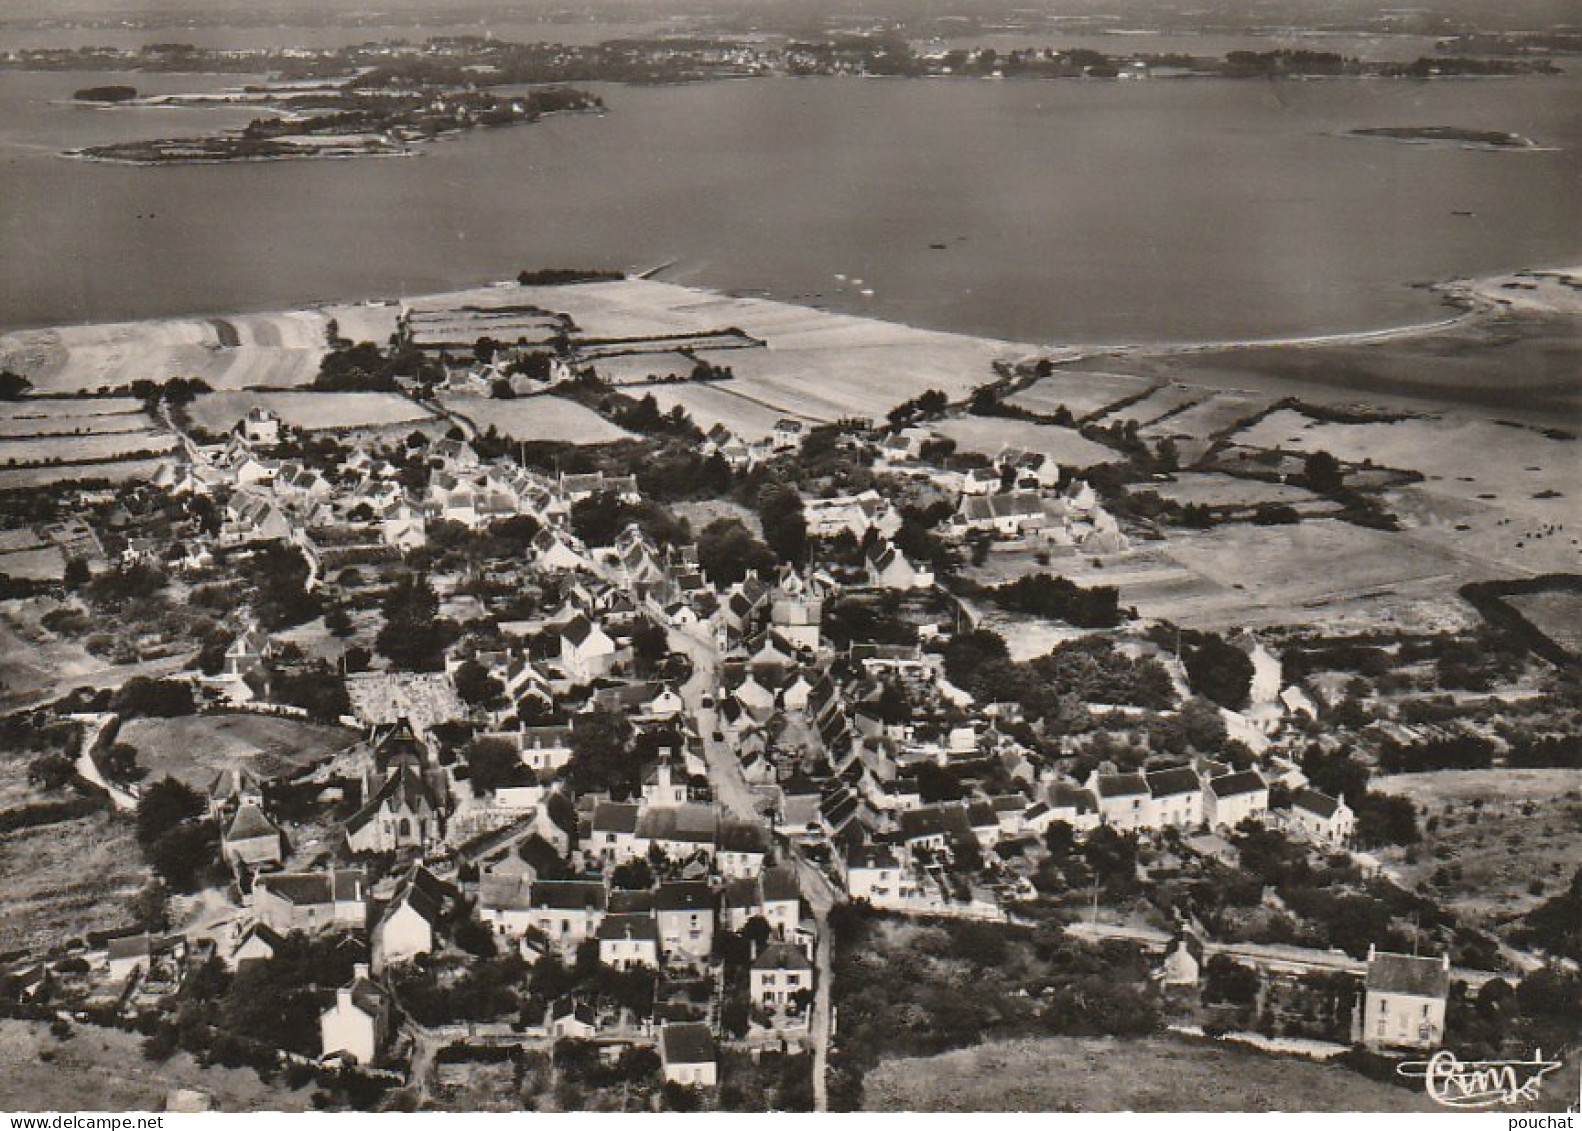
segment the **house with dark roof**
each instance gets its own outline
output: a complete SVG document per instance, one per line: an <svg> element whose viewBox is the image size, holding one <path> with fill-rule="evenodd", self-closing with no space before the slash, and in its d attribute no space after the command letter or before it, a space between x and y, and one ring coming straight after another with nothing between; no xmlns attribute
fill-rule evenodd
<svg viewBox="0 0 1582 1131"><path fill-rule="evenodd" d="M333 869L325 872L288 873L266 873L255 878L251 896L255 918L283 935L296 930L311 932L335 928L361 930L367 928L368 896L366 877L361 870Z"/></svg>
<svg viewBox="0 0 1582 1131"><path fill-rule="evenodd" d="M224 826L221 848L223 858L234 871L243 867L255 870L279 865L284 860L284 841L280 831L258 805L249 802L239 805L233 818Z"/></svg>
<svg viewBox="0 0 1582 1131"><path fill-rule="evenodd" d="M767 944L751 963L749 979L751 999L756 1003L770 1009L782 1008L792 1004L794 998L804 992L812 992L814 981L813 965L801 947L782 942Z"/></svg>
<svg viewBox="0 0 1582 1131"><path fill-rule="evenodd" d="M1248 770L1229 773L1211 778L1204 790L1204 820L1212 828L1235 828L1244 820L1261 818L1268 810L1269 793L1267 783L1257 771Z"/></svg>
<svg viewBox="0 0 1582 1131"><path fill-rule="evenodd" d="M371 933L371 959L375 971L433 952L448 917L460 903L460 893L453 887L440 880L423 865L414 865L400 881L392 898L379 914Z"/></svg>
<svg viewBox="0 0 1582 1131"><path fill-rule="evenodd" d="M669 1023L661 1028L659 1042L663 1074L666 1082L684 1086L713 1087L717 1085L717 1068L714 1037L707 1025L699 1023Z"/></svg>
<svg viewBox="0 0 1582 1131"><path fill-rule="evenodd" d="M1287 816L1287 825L1295 832L1318 844L1342 849L1350 842L1355 830L1355 814L1342 798L1335 798L1309 787L1302 787L1293 794Z"/></svg>
<svg viewBox="0 0 1582 1131"><path fill-rule="evenodd" d="M1155 828L1195 828L1203 823L1203 789L1197 774L1192 768L1183 766L1150 771L1145 774L1151 804L1150 825Z"/></svg>
<svg viewBox="0 0 1582 1131"><path fill-rule="evenodd" d="M1141 773L1095 773L1089 779L1088 786L1096 797L1101 822L1122 830L1134 830L1150 826L1151 810L1151 795L1147 781Z"/></svg>
<svg viewBox="0 0 1582 1131"><path fill-rule="evenodd" d="M660 962L660 941L657 923L652 914L640 912L608 914L599 927L597 934L600 963L618 969L625 969L640 966L658 969Z"/></svg>
<svg viewBox="0 0 1582 1131"><path fill-rule="evenodd" d="M377 1061L385 1046L390 1033L390 1002L383 990L370 978L367 966L358 964L349 984L337 990L335 1002L320 1015L322 1057L346 1057L361 1065L368 1065Z"/></svg>
<svg viewBox="0 0 1582 1131"><path fill-rule="evenodd" d="M668 959L678 958L685 961L706 959L711 953L715 923L715 896L707 883L694 881L677 881L661 884L654 894L654 910L661 948Z"/></svg>
<svg viewBox="0 0 1582 1131"><path fill-rule="evenodd" d="M1433 1048L1442 1044L1445 1028L1445 1017L1451 977L1449 956L1423 957L1378 951L1370 944L1361 1025L1362 1041L1372 1047Z"/></svg>

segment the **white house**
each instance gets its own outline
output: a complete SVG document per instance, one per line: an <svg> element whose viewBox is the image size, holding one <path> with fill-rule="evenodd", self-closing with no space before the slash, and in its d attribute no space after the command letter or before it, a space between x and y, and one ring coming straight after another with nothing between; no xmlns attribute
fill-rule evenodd
<svg viewBox="0 0 1582 1131"><path fill-rule="evenodd" d="M585 684L607 673L613 665L617 650L615 642L599 625L578 613L560 629L560 662L567 676L575 683Z"/></svg>
<svg viewBox="0 0 1582 1131"><path fill-rule="evenodd" d="M1440 1044L1444 1035L1446 1006L1450 985L1450 962L1448 954L1437 958L1413 956L1377 951L1370 945L1366 979L1364 1008L1361 1023L1363 1041L1370 1046L1433 1048Z"/></svg>
<svg viewBox="0 0 1582 1131"><path fill-rule="evenodd" d="M790 1004L796 995L813 987L813 966L801 947L785 943L771 943L753 960L750 971L750 994L753 1001L768 1008L779 1008Z"/></svg>
<svg viewBox="0 0 1582 1131"><path fill-rule="evenodd" d="M660 1033L660 1052L665 1082L685 1086L714 1087L718 1081L714 1039L707 1025L699 1023L671 1023L663 1026Z"/></svg>
<svg viewBox="0 0 1582 1131"><path fill-rule="evenodd" d="M656 921L651 915L640 913L623 913L606 915L597 932L600 963L618 969L626 969L638 966L658 968L660 961L660 942Z"/></svg>
<svg viewBox="0 0 1582 1131"><path fill-rule="evenodd" d="M322 1056L327 1057L339 1055L354 1058L358 1064L365 1065L375 1062L383 1048L389 1031L389 1004L384 993L369 977L368 966L357 964L350 984L337 990L335 1003L320 1014Z"/></svg>
<svg viewBox="0 0 1582 1131"><path fill-rule="evenodd" d="M1355 815L1343 798L1335 798L1313 789L1304 787L1294 792L1289 813L1289 820L1292 827L1311 841L1337 848L1344 847L1350 840L1355 830Z"/></svg>
<svg viewBox="0 0 1582 1131"><path fill-rule="evenodd" d="M1236 828L1244 819L1261 817L1268 809L1268 786L1256 771L1248 770L1218 776L1211 779L1204 791L1204 820L1212 828Z"/></svg>

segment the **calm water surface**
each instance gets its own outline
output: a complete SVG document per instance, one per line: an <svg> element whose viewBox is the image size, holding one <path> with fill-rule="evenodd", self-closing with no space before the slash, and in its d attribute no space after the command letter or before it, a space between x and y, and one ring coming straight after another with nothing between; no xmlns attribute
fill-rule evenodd
<svg viewBox="0 0 1582 1131"><path fill-rule="evenodd" d="M413 294L504 277L527 265L649 266L675 260L665 279L761 293L930 326L1035 341L1210 340L1372 327L1437 317L1435 301L1410 283L1525 266L1582 263L1582 82L1577 78L1412 82L1049 81L777 79L668 88L604 88L609 115L570 117L438 143L418 158L145 169L62 161L56 149L118 139L178 135L246 121L247 111L88 110L55 103L76 88L117 76L0 73L0 327L288 306L308 301ZM1519 131L1552 148L1541 153L1495 153L1342 138L1352 127L1432 124ZM125 80L151 91L215 87L235 80L135 75Z"/></svg>

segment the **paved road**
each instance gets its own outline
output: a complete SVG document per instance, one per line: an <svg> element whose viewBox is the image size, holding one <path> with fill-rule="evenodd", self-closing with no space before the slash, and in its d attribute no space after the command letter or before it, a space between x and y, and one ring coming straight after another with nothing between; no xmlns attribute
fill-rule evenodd
<svg viewBox="0 0 1582 1131"><path fill-rule="evenodd" d="M719 803L735 816L745 820L759 820L758 799L746 781L735 753L727 746L713 737L717 727L717 717L713 706L703 706L705 696L712 702L718 695L720 658L713 639L678 628L670 628L668 634L671 649L686 654L692 665L692 677L678 690L700 732L711 785Z"/></svg>
<svg viewBox="0 0 1582 1131"><path fill-rule="evenodd" d="M820 868L806 859L793 846L792 859L796 867L801 891L814 915L816 928L814 961L817 973L810 1031L814 1060L812 1069L815 1112L828 1111L827 1075L829 1046L833 1035L832 987L833 983L833 938L828 923L829 910L843 897Z"/></svg>

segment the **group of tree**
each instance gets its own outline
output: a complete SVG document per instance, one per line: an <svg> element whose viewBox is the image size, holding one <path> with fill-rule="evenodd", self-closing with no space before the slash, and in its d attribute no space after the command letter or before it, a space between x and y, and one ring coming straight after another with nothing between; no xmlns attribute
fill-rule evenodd
<svg viewBox="0 0 1582 1131"><path fill-rule="evenodd" d="M438 671L443 667L445 649L457 639L460 630L454 622L438 617L438 598L423 575L409 572L401 575L385 596L381 605L384 621L375 641L376 649L400 669L419 672Z"/></svg>
<svg viewBox="0 0 1582 1131"><path fill-rule="evenodd" d="M208 819L205 798L198 792L169 775L147 786L139 800L136 816L137 838L151 866L170 889L179 892L193 892L208 883L218 868L219 829L215 822Z"/></svg>
<svg viewBox="0 0 1582 1131"><path fill-rule="evenodd" d="M1027 575L987 590L988 599L1001 608L1027 615L1059 620L1084 628L1108 628L1116 626L1121 620L1117 589L1112 586L1083 587L1064 577L1045 573Z"/></svg>

